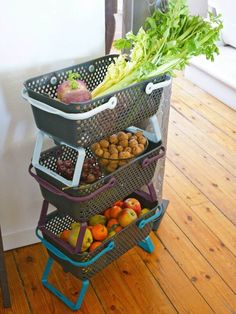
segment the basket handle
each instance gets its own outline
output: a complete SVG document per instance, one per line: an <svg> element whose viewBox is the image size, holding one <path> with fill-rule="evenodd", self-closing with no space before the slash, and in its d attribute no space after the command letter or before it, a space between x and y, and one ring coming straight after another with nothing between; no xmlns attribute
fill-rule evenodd
<svg viewBox="0 0 236 314"><path fill-rule="evenodd" d="M158 155L148 158L148 157L143 160L141 164L142 168L146 168L148 166L152 163L157 161L165 156L165 153L166 151L164 147L165 146L161 146L160 150Z"/></svg>
<svg viewBox="0 0 236 314"><path fill-rule="evenodd" d="M145 89L146 94L150 95L154 90L166 87L170 85L172 81L170 76L169 78L168 76L168 79L162 82L160 82L155 84L151 82L148 83Z"/></svg>
<svg viewBox="0 0 236 314"><path fill-rule="evenodd" d="M78 202L82 202L91 200L99 194L111 188L116 184L116 180L115 177L111 177L111 179L101 187L95 191L88 195L84 196L77 196L79 197L72 196L62 191L45 180L41 178L32 172L33 165L31 163L28 170L30 175L43 187L49 191L59 196L65 197L67 199L71 201Z"/></svg>
<svg viewBox="0 0 236 314"><path fill-rule="evenodd" d="M43 238L39 233L39 228L36 228L36 235L48 250L50 251L59 258L65 261L70 263L75 266L80 267L86 267L94 263L95 262L105 254L115 248L115 242L113 241L109 242L105 248L90 260L85 262L77 262L73 260L66 255L58 249L53 245Z"/></svg>
<svg viewBox="0 0 236 314"><path fill-rule="evenodd" d="M23 88L21 93L23 98L27 100L29 103L35 107L48 113L60 116L68 120L84 120L92 117L108 109L112 110L116 107L117 103L117 98L116 96L112 96L107 102L89 111L82 113L67 113L55 108L48 105L44 103L34 99L29 96L27 91L26 88Z"/></svg>
<svg viewBox="0 0 236 314"><path fill-rule="evenodd" d="M45 135L49 137L51 137L49 135L44 132L40 130L38 132L36 141L33 154L32 161L33 166L38 169L50 176L54 178L62 183L66 186L73 187L77 187L79 184L80 178L85 157L86 153L85 154L85 149L81 147L74 147L66 143L62 142L59 144L64 145L73 149L77 151L78 155L78 157L75 166L74 174L72 180L68 180L63 177L55 172L51 170L40 164L40 159Z"/></svg>
<svg viewBox="0 0 236 314"><path fill-rule="evenodd" d="M137 225L139 229L143 229L145 226L147 224L152 221L157 219L158 218L162 215L164 210L163 207L164 206L158 206L156 213L152 216L146 219L143 219L137 223Z"/></svg>
<svg viewBox="0 0 236 314"><path fill-rule="evenodd" d="M52 238L53 238L55 242L62 246L66 249L68 249L71 254L78 253L82 252L81 251L82 246L85 232L86 232L87 224L86 222L81 223L81 224L77 240L75 249L74 250L66 243L62 243L61 241L56 235L49 231L45 228L49 203L48 201L44 200L43 203L41 211L40 216L38 223L38 227L41 231L43 230L45 234L47 234Z"/></svg>

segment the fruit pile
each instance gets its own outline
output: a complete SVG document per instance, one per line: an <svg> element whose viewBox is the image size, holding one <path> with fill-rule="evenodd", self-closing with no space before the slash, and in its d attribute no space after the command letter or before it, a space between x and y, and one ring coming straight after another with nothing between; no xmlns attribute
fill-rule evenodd
<svg viewBox="0 0 236 314"><path fill-rule="evenodd" d="M101 171L99 166L97 163L95 158L86 158L84 162L82 169L81 179L80 183L83 184L89 184L93 183L98 180L101 176ZM56 163L57 167L57 173L69 180L72 180L74 173L74 165L71 160L64 160L58 159Z"/></svg>
<svg viewBox="0 0 236 314"><path fill-rule="evenodd" d="M133 158L143 153L147 145L147 139L140 130L135 133L126 132L120 132L98 142L93 144L91 148L93 152L98 158L99 162L108 172L114 172L117 168L126 164Z"/></svg>
<svg viewBox="0 0 236 314"><path fill-rule="evenodd" d="M111 208L106 209L103 214L92 216L89 220L88 225L86 229L83 241L81 251L84 252L88 250L92 252L106 240L109 238L111 238L138 218L147 213L150 209L143 208L138 200L134 198L129 198L124 201L117 201L113 204ZM61 239L69 243L71 246L76 247L78 237L80 230L80 222L73 222L71 226L70 230L65 230L58 235Z"/></svg>

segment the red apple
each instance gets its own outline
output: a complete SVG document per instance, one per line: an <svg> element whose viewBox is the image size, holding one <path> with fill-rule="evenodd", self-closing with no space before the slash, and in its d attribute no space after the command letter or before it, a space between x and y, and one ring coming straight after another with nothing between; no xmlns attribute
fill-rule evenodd
<svg viewBox="0 0 236 314"><path fill-rule="evenodd" d="M123 227L125 227L132 223L133 221L137 219L137 215L135 211L133 209L129 208L124 208L120 214L119 213L118 220L119 224Z"/></svg>
<svg viewBox="0 0 236 314"><path fill-rule="evenodd" d="M142 210L140 202L137 199L133 198L129 198L125 200L124 203L124 207L132 209L136 212L137 216L139 216L141 212L141 208Z"/></svg>
<svg viewBox="0 0 236 314"><path fill-rule="evenodd" d="M123 208L124 204L125 203L121 200L117 200L119 201L114 202L112 206L119 206L119 207Z"/></svg>
<svg viewBox="0 0 236 314"><path fill-rule="evenodd" d="M117 218L122 211L122 208L119 206L115 205L114 207L113 205L110 211L110 217L113 218Z"/></svg>

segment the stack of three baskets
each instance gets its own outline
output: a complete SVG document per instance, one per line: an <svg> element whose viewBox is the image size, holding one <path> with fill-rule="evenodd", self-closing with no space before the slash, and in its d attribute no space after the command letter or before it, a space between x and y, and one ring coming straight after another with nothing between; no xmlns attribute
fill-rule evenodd
<svg viewBox="0 0 236 314"><path fill-rule="evenodd" d="M80 73L80 77L87 85L88 89L92 90L103 80L108 66L117 55L111 55L98 59L28 80L23 91L23 96L31 103L35 121L39 130L29 171L39 184L44 199L36 233L47 249L50 256L42 280L43 284L73 310L79 310L91 277L134 246L138 245L149 252L153 251L154 247L149 237L154 221L158 221L163 214L164 206L157 201L152 181L159 159L165 156L165 149L162 145L161 134L156 116L160 105L163 100L164 90L172 83L169 76L158 77L132 86L114 93L80 104L70 104L68 107L56 100L56 87L65 80L71 71ZM148 146L143 154L133 159L110 174L103 172L97 181L85 186L80 186L80 181L83 164L86 158L95 158L89 146L104 138L120 131L127 130L131 133L141 129L137 128L145 119L150 119L153 133L142 130L148 141ZM132 196L139 200L143 207L148 207L150 211L105 241L92 252L81 252L82 243L89 218L96 214L101 213L116 200ZM47 278L54 259L60 264L66 272L70 272L82 281L82 288L77 302L73 303L48 282ZM59 233L70 228L71 222L80 222L80 231L75 249L57 236ZM74 166L74 174L71 180L66 179L56 172L58 157L62 160L70 160ZM43 152L42 150L45 134L53 139L55 146ZM49 203L55 206L56 210L52 214L47 214ZM146 184L149 194L140 189ZM34 166L36 174L31 170Z"/></svg>

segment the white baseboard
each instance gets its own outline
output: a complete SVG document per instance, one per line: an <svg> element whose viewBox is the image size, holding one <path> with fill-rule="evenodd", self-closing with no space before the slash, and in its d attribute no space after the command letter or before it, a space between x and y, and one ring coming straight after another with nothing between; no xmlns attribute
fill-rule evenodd
<svg viewBox="0 0 236 314"><path fill-rule="evenodd" d="M5 234L3 236L3 241L4 251L9 250L24 246L25 246L39 242L39 239L36 237L35 232L35 228L31 228L31 229L22 230L14 232L15 233Z"/></svg>
<svg viewBox="0 0 236 314"><path fill-rule="evenodd" d="M205 72L199 69L193 65L186 67L185 73L185 77L199 87L215 97L221 101L228 106L235 110L236 110L236 90L225 84L223 82L216 79L212 76Z"/></svg>

